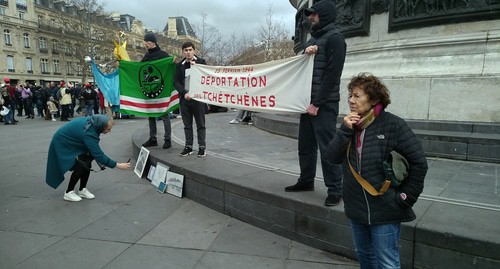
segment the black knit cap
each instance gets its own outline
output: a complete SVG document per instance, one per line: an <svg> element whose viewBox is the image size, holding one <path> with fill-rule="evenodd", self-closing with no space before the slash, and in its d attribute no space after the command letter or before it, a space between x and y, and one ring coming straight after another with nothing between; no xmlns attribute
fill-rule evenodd
<svg viewBox="0 0 500 269"><path fill-rule="evenodd" d="M155 43L157 43L157 39L155 34L153 33L147 33L146 35L145 33L144 40L145 41L149 41Z"/></svg>

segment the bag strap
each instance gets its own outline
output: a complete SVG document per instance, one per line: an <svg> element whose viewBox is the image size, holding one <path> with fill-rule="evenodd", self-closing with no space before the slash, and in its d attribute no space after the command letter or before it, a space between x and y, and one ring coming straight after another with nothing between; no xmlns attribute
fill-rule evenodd
<svg viewBox="0 0 500 269"><path fill-rule="evenodd" d="M346 153L347 157L347 161L349 165L350 170L358 182L367 192L373 196L380 196L384 194L388 189L390 187L391 181L390 181L386 179L380 190L378 191L367 181L360 175L355 170L351 164L350 162L349 155L350 150L351 142L349 142Z"/></svg>

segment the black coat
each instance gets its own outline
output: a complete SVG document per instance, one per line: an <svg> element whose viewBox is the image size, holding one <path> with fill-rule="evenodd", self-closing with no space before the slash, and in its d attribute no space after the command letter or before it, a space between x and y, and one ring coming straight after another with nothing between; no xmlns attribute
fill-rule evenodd
<svg viewBox="0 0 500 269"><path fill-rule="evenodd" d="M8 93L5 89L1 89L3 90L0 90L0 94L1 94L4 101L4 106L9 107L11 106L11 101L10 97Z"/></svg>
<svg viewBox="0 0 500 269"><path fill-rule="evenodd" d="M342 73L346 55L346 44L343 36L335 25L336 12L334 4L330 1L320 1L313 5L318 10L319 22L311 33L312 38L308 40L305 46L317 45L318 50L315 56L314 63L312 83L311 94L311 103L318 107L327 102L339 102L340 98L339 87Z"/></svg>
<svg viewBox="0 0 500 269"><path fill-rule="evenodd" d="M190 68L191 66L190 62L185 59L187 58L183 58L178 64L177 62L174 78L174 86L177 91L178 91L180 97L184 99L184 95L189 91L185 89L185 70ZM207 65L205 59L195 56L195 63L198 64L203 64Z"/></svg>
<svg viewBox="0 0 500 269"><path fill-rule="evenodd" d="M413 221L416 217L412 207L423 190L425 176L428 168L426 159L420 143L415 135L404 120L388 112L383 112L365 129L360 160L358 163L358 154L356 148L356 137L361 130L350 129L342 123L335 137L328 146L326 153L329 160L334 163L342 163L344 177L343 182L343 197L346 215L350 219L363 224L380 224ZM409 163L409 175L398 188L391 187L381 196L372 196L362 188L352 174L347 163L346 150L349 141L352 141L350 151L350 162L354 169L376 189L380 190L385 178L382 164L389 152L395 150L406 158ZM407 196L406 200L401 200L400 193L405 193Z"/></svg>
<svg viewBox="0 0 500 269"><path fill-rule="evenodd" d="M161 49L158 45L157 47L150 49L148 49L148 52L144 55L142 60L141 61L141 62L145 62L157 60L169 57L169 54Z"/></svg>

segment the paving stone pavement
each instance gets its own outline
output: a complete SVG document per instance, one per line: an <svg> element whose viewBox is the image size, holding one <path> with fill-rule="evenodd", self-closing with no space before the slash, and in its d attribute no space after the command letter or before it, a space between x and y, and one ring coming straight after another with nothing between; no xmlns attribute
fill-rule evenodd
<svg viewBox="0 0 500 269"><path fill-rule="evenodd" d="M55 190L45 184L44 179L48 145L52 135L63 123L47 121L39 118L31 119L18 118L20 124L13 126L0 125L0 240L0 268L45 268L49 269L70 268L281 268L358 268L357 262L309 247L244 223L189 200L157 192L147 180L138 178L133 172L109 169L91 174L88 187L96 196L96 200L86 200L76 203L62 200L67 181ZM132 158L131 135L138 128L147 128L147 120L143 118L117 120L111 134L101 135L101 144L105 152L114 159L122 162ZM212 151L208 157L237 158L243 154L248 162L264 165L249 149L232 150L227 144L227 133L223 133L225 138L221 140L209 138L219 132L209 126L208 135L208 147L212 150L220 148L219 153ZM295 142L284 138L279 151L269 152L276 161L275 166L281 169L296 161ZM182 124L178 118L173 122L175 149L182 149ZM228 123L235 113L207 114L207 122L217 119L219 124ZM248 133L242 125L231 130L235 135Z"/></svg>

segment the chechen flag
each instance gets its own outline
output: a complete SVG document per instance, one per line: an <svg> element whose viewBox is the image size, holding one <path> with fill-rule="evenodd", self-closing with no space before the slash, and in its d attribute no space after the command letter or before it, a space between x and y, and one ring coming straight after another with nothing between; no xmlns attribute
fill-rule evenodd
<svg viewBox="0 0 500 269"><path fill-rule="evenodd" d="M178 108L179 104L178 94L173 85L175 66L172 57L162 59L148 62L142 62L120 61L119 71L120 89L120 112L125 114L152 117L159 117Z"/></svg>

